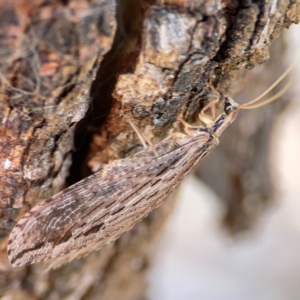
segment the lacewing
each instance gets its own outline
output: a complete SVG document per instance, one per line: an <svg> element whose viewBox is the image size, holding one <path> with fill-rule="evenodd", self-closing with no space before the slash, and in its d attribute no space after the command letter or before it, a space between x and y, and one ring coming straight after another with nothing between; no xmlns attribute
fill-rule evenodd
<svg viewBox="0 0 300 300"><path fill-rule="evenodd" d="M258 105L249 106L257 101L287 75L294 65L293 65L260 97L240 106L228 97L224 97L224 105L222 113L213 120L206 115L205 111L209 108L213 108L215 103L207 105L198 116L206 126L192 126L181 120L184 127L184 133L175 133L171 137L132 156L124 159L116 160L102 168L102 170L84 179L30 210L17 224L10 235L8 246L8 255L12 266L22 266L56 258L55 262L65 263L75 258L81 257L101 248L119 237L161 204L190 171L197 162L207 155L210 150L218 144L220 135L235 119L240 109L254 108L264 105L268 100Z"/></svg>

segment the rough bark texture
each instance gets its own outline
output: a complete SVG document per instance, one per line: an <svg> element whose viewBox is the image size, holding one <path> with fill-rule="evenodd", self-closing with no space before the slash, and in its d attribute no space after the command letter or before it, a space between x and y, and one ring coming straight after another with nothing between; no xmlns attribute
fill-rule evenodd
<svg viewBox="0 0 300 300"><path fill-rule="evenodd" d="M97 170L101 164L113 159L124 157L140 149L140 143L126 121L128 115L153 143L170 134L177 117L181 114L188 121L195 119L195 115L212 96L208 81L212 82L220 92L236 91L239 87L239 79L249 69L268 60L270 41L279 36L283 29L299 21L300 11L299 2L289 1L269 2L209 1L125 1L99 0L91 1L42 1L1 1L0 8L1 54L0 58L1 78L0 195L1 270L0 279L1 295L14 299L142 299L145 294L144 275L148 264L151 248L174 203L170 200L115 243L98 252L53 271L45 272L43 266L39 265L18 269L11 269L7 259L6 246L9 233L17 220L34 205L60 190L65 186ZM248 193L239 175L241 168L230 176L229 190L225 195ZM235 160L245 161L250 156L242 149L234 155ZM212 168L207 160L204 174L213 174L216 167ZM249 130L247 134L249 148L260 138L249 139ZM269 192L268 187L260 193L264 199ZM252 115L248 121L252 124L258 121ZM227 160L227 152L223 152L222 162ZM266 113L273 114L273 110L266 109ZM218 159L216 153L211 160ZM225 151L233 151L231 146Z"/></svg>
<svg viewBox="0 0 300 300"><path fill-rule="evenodd" d="M269 152L270 154L270 141L273 122L283 110L289 101L287 92L279 100L253 111L246 111L240 112L239 116L232 126L222 136L219 144L210 156L197 166L196 171L196 175L209 185L220 198L224 206L225 212L223 220L225 229L234 234L241 232L248 229L253 226L265 208L273 198L273 184L271 181ZM275 41L271 48L271 58L276 57L280 59L272 59L264 68L243 77L243 88L241 92L234 97L236 102L241 103L246 102L254 98L264 91L285 71L287 67L281 59L286 48L283 38ZM268 94L270 96L274 95L278 88Z"/></svg>

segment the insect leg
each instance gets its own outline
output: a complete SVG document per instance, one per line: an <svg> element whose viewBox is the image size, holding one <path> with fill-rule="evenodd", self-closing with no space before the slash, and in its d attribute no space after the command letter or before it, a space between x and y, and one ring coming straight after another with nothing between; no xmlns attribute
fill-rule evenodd
<svg viewBox="0 0 300 300"><path fill-rule="evenodd" d="M202 109L198 115L198 119L206 125L207 127L211 127L214 122L215 118L215 106L219 101L219 99L217 99L210 102ZM204 112L211 107L212 115L213 116L209 116L207 113Z"/></svg>
<svg viewBox="0 0 300 300"><path fill-rule="evenodd" d="M137 128L132 121L128 119L128 121L131 126L138 136L142 144L145 149L148 149L148 146L147 145L148 143L148 145L153 146L150 140L145 137ZM147 142L147 144L145 143Z"/></svg>

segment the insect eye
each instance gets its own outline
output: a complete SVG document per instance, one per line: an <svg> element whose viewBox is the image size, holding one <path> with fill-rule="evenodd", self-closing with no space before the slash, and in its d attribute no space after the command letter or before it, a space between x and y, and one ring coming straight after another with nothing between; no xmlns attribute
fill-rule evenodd
<svg viewBox="0 0 300 300"><path fill-rule="evenodd" d="M226 102L224 109L224 112L227 114L225 115L230 115L234 110L235 109L230 103Z"/></svg>

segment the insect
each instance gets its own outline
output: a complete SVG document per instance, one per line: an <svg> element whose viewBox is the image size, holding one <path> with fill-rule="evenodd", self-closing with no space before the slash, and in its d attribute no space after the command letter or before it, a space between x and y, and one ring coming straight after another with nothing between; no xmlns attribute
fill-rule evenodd
<svg viewBox="0 0 300 300"><path fill-rule="evenodd" d="M198 117L206 126L192 126L181 120L184 133L174 133L171 137L128 158L116 160L109 164L104 166L102 170L84 179L35 207L24 216L17 224L11 233L8 245L8 255L12 266L22 266L56 258L65 262L92 252L117 239L120 235L129 230L139 221L160 205L183 179L197 162L207 155L210 150L218 144L220 135L236 118L239 110L258 107L268 103L271 99L256 105L251 105L259 100L291 71L293 64L270 88L259 97L243 105L236 104L231 98L226 96L222 98L223 108L221 113L217 118L208 116L205 111L211 108L213 116L216 102L220 101L221 97L204 107Z"/></svg>

